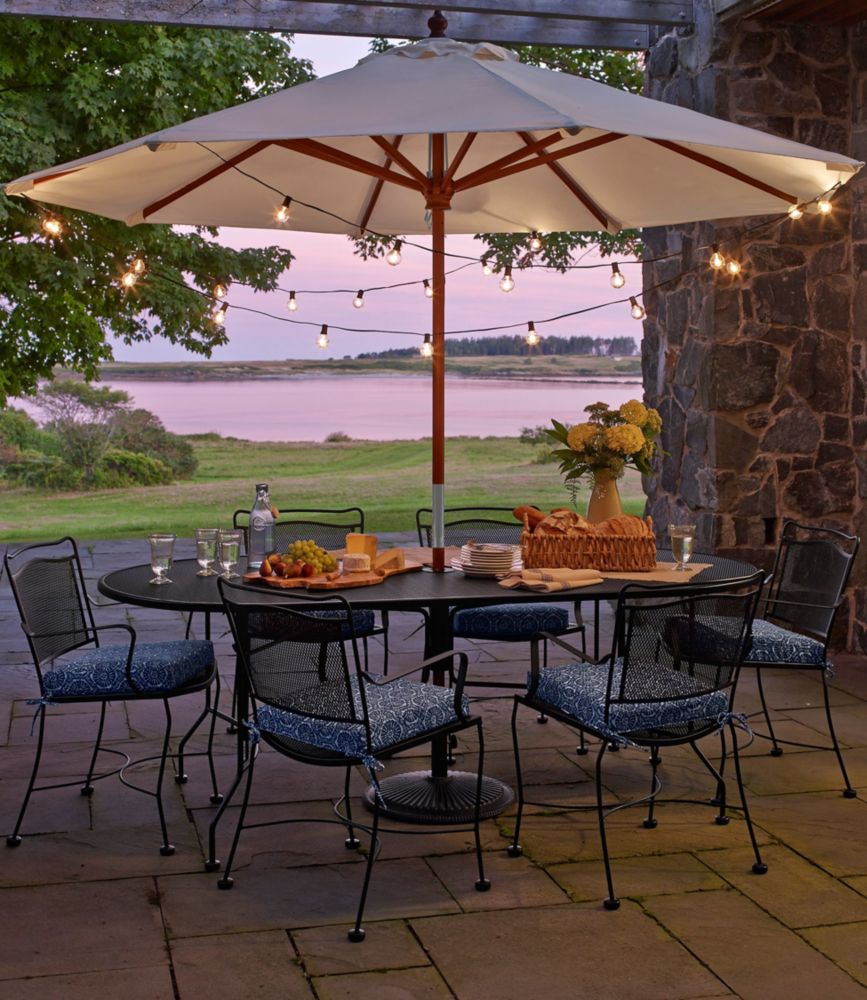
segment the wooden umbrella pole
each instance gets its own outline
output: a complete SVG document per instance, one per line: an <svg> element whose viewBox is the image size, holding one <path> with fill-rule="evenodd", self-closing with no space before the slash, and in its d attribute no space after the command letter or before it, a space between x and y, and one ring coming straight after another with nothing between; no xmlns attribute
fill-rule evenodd
<svg viewBox="0 0 867 1000"><path fill-rule="evenodd" d="M432 362L432 526L433 568L435 572L443 572L445 567L444 526L445 430L445 351L444 342L445 320L445 212L451 197L442 189L445 168L444 136L435 134L432 138L432 173L428 204L432 220L432 345L433 349Z"/></svg>

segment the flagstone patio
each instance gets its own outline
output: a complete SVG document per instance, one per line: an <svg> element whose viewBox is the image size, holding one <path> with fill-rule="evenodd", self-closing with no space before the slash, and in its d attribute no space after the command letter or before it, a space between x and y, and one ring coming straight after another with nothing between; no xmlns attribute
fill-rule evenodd
<svg viewBox="0 0 867 1000"><path fill-rule="evenodd" d="M603 911L604 882L595 813L529 809L522 832L523 858L505 856L513 811L483 824L490 893L475 893L471 834L457 831L384 837L365 918L368 939L358 946L345 940L361 883L363 857L346 851L338 828L307 823L248 831L241 842L233 892L217 892L215 875L203 873L203 841L213 812L203 759L189 760L190 783L167 788L168 817L176 854L161 858L154 803L108 778L88 800L74 787L35 795L19 849L0 851L0 995L6 1000L101 997L131 1000L254 998L527 1000L560 998L692 1000L714 997L768 998L864 997L867 975L867 673L863 658L839 655L833 685L836 720L858 799L843 799L833 753L796 749L772 759L761 739L745 750L745 780L769 871L763 878L750 874L751 854L742 820L717 827L710 806L662 805L657 829L643 829L641 809L619 811L608 823L620 909ZM0 776L0 825L11 829L32 760L33 671L7 584L0 585ZM580 805L593 801L592 758L575 755L575 734L552 721L541 727L527 711L521 716L529 796ZM258 817L331 816L330 796L339 794L340 776L295 764L265 750L252 795ZM84 767L98 716L84 705L50 710L44 776L75 777ZM819 683L806 676L780 673L767 678L780 736L810 740L823 730ZM110 707L107 737L140 758L157 747L161 706L140 703ZM513 783L508 697L478 701L486 723L486 772ZM698 799L711 791L699 763L680 750L663 755L663 795ZM520 678L526 671L521 645L469 644L474 678ZM175 613L117 606L100 611L100 621L130 621L144 639L181 637L186 623ZM645 793L650 776L641 753L624 749L606 760L606 783L613 798ZM144 542L97 542L84 547L88 578L147 559ZM420 660L419 616L392 614L391 668L396 674ZM214 628L223 677L230 683L234 656L219 620ZM233 770L233 736L218 733L220 776L226 784ZM181 734L201 704L176 702L175 731ZM745 673L739 707L751 713L757 706L753 677ZM423 767L422 753L389 762L387 772ZM474 767L473 746L462 741L458 766ZM227 816L219 841L225 853L231 823Z"/></svg>

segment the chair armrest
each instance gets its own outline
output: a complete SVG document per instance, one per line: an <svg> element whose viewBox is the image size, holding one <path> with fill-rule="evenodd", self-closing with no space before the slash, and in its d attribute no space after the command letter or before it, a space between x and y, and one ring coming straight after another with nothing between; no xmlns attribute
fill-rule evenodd
<svg viewBox="0 0 867 1000"><path fill-rule="evenodd" d="M762 599L766 609L769 605L794 608L805 608L819 610L836 610L842 602L842 598L834 604L819 604L810 602L794 601L790 601L768 597Z"/></svg>
<svg viewBox="0 0 867 1000"><path fill-rule="evenodd" d="M545 632L539 632L532 637L530 641L537 646L539 643L544 641L553 643L563 648L572 653L580 660L588 663L597 664L605 662L608 658L607 656L599 660L595 660L587 656L584 651L580 650L568 643L562 640L560 636ZM571 628L562 634L569 634L582 630L585 626L579 625Z"/></svg>
<svg viewBox="0 0 867 1000"><path fill-rule="evenodd" d="M120 623L115 624L110 624L96 627L94 631L99 632L114 630L122 630L128 632L130 637L129 646L127 654L127 661L125 667L126 680L132 690L140 692L141 688L135 681L132 676L132 664L134 651L137 639L137 635L134 628L128 624Z"/></svg>

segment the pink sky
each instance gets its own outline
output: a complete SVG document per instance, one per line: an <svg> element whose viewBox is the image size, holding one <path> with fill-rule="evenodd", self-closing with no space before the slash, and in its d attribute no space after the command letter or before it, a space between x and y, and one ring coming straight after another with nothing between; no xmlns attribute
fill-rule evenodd
<svg viewBox="0 0 867 1000"><path fill-rule="evenodd" d="M429 277L430 255L421 249L405 248L401 265L392 268L383 260L363 261L354 255L352 243L344 236L225 228L220 241L239 248L274 244L288 247L297 258L280 283L286 289L353 289L353 294L298 295L299 309L291 314L286 311L286 292L254 293L237 285L229 291L226 327L230 342L212 354L215 361L324 357L340 357L365 351L418 345L419 338L372 333L344 333L331 329L329 349L319 350L314 342L321 324L378 330L389 329L414 331L421 335L429 330L430 304L419 287L366 294L364 309L353 308L354 289ZM545 271L515 272L516 288L507 295L499 289L497 276L485 277L476 265L447 279L446 329L463 329L535 321L606 301L640 289L640 271L637 265L623 268L628 285L619 293L610 288L608 268L559 274ZM292 54L311 59L318 77L348 68L369 52L367 39L298 35ZM630 317L627 305L620 304L580 317L539 326L538 333L607 337L627 335L640 339L642 326ZM128 346L114 343L116 360L143 361L183 361L196 357L158 337L148 343ZM450 237L447 252L477 257L485 246L471 237ZM277 316L312 322L316 327L297 326L230 307L248 305ZM584 264L599 259L588 255ZM453 259L447 269L462 263Z"/></svg>

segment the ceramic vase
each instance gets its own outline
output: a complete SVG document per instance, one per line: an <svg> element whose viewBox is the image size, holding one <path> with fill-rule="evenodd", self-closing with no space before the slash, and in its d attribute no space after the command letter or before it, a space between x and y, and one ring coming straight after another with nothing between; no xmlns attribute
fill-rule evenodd
<svg viewBox="0 0 867 1000"><path fill-rule="evenodd" d="M599 523L611 517L623 514L623 510L616 478L607 472L594 473L593 486L588 505L586 517L590 523Z"/></svg>

